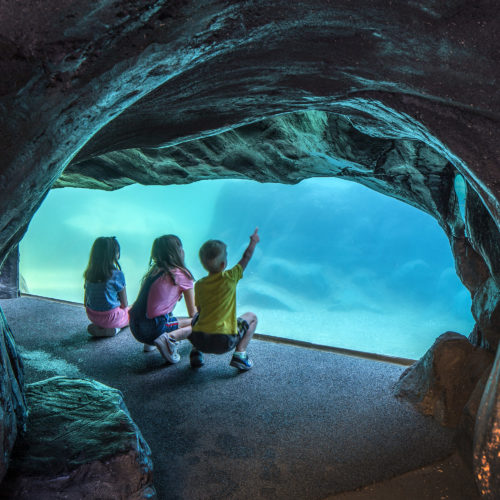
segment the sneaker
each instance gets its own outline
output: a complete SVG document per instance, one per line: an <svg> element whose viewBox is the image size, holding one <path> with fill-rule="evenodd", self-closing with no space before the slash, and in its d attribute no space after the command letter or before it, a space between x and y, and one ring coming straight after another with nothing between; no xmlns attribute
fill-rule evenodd
<svg viewBox="0 0 500 500"><path fill-rule="evenodd" d="M169 338L165 332L157 338L154 342L155 346L157 347L164 359L170 363L174 364L180 362L180 356L177 351L177 347L176 342Z"/></svg>
<svg viewBox="0 0 500 500"><path fill-rule="evenodd" d="M253 363L246 354L244 358L238 357L240 356L233 355L230 364L230 366L237 368L241 371L246 371L252 368L253 367Z"/></svg>
<svg viewBox="0 0 500 500"><path fill-rule="evenodd" d="M143 348L143 352L150 352L155 350L156 348L157 347L148 344L144 344Z"/></svg>
<svg viewBox="0 0 500 500"><path fill-rule="evenodd" d="M114 336L118 333L119 333L121 329L119 328L103 328L91 323L91 324L88 325L87 330L90 335L97 337L110 337Z"/></svg>
<svg viewBox="0 0 500 500"><path fill-rule="evenodd" d="M101 335L99 336L108 337L112 337L118 334L121 330L120 328L103 328L99 330L101 330Z"/></svg>
<svg viewBox="0 0 500 500"><path fill-rule="evenodd" d="M204 357L203 353L193 348L190 353L190 364L192 368L199 368L203 366L204 364Z"/></svg>
<svg viewBox="0 0 500 500"><path fill-rule="evenodd" d="M99 327L91 323L92 324L89 324L87 328L87 332L92 336L100 336L98 335L98 331Z"/></svg>

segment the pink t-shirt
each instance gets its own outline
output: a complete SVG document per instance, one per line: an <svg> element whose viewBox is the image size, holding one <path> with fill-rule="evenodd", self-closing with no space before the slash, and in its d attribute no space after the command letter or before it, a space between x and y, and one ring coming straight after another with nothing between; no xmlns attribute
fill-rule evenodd
<svg viewBox="0 0 500 500"><path fill-rule="evenodd" d="M177 267L171 270L175 278L176 284L173 283L169 275L165 273L153 283L149 291L147 303L147 317L152 318L172 312L176 304L180 298L183 291L193 288L193 280Z"/></svg>

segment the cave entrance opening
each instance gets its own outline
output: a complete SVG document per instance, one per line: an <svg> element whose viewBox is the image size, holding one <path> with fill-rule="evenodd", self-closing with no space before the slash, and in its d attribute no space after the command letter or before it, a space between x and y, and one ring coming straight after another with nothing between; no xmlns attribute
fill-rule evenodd
<svg viewBox="0 0 500 500"><path fill-rule="evenodd" d="M295 185L263 184L246 180L214 180L174 186L132 186L111 192L69 188L52 190L35 216L20 246L21 260L20 270L29 293L79 302L83 300L83 273L92 243L97 236L117 236L121 246L121 264L126 276L129 303L135 299L141 278L147 267L152 239L162 234L173 233L180 236L186 252L186 263L197 279L205 274L198 260L198 249L206 239L217 238L227 242L229 266L238 261L254 228L259 227L261 241L238 289L238 311L255 311L260 319L258 332L268 335L390 356L414 359L421 357L439 335L450 329L468 336L474 324L470 311L470 296L457 277L447 238L434 219L421 211L355 183L335 178L313 178ZM180 316L186 313L181 302L174 311Z"/></svg>

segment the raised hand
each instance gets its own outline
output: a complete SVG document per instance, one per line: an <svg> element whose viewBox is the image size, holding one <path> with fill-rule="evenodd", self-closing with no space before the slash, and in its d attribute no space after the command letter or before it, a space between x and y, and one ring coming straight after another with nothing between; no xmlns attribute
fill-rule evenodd
<svg viewBox="0 0 500 500"><path fill-rule="evenodd" d="M253 233L250 237L250 240L256 244L257 243L260 241L260 238L258 234L258 228L256 228Z"/></svg>

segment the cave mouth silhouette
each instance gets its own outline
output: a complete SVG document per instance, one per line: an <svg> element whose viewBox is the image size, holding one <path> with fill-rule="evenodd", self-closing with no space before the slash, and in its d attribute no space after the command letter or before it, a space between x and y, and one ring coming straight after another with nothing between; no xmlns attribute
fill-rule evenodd
<svg viewBox="0 0 500 500"><path fill-rule="evenodd" d="M146 268L152 240L160 234L175 233L183 240L189 267L198 279L205 274L198 261L197 250L206 239L217 238L228 242L231 261L237 262L252 228L259 225L262 241L239 289L239 311L253 310L261 317L258 331L269 336L398 358L419 359L441 333L451 330L468 335L474 324L470 311L470 295L456 275L448 241L438 224L422 211L353 182L331 177L308 179L297 185L265 184L242 180L216 180L178 186L131 186L112 192L78 189L53 189L35 216L21 245L21 271L30 293L77 302L82 302L82 275L93 239L102 235L116 235L122 247L121 264L127 276L127 287L130 303L135 299L141 277ZM185 310L181 304L176 307L177 315L185 315Z"/></svg>

